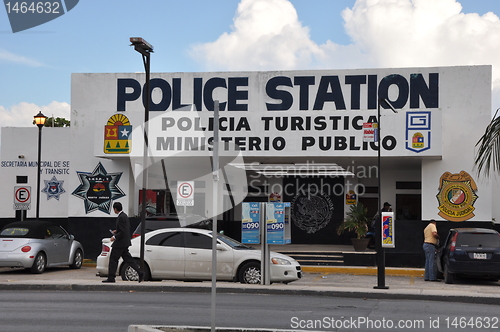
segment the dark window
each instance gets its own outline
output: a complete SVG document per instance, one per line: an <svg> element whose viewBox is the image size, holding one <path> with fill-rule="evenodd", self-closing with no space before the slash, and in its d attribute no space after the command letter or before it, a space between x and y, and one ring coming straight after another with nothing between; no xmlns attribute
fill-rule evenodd
<svg viewBox="0 0 500 332"><path fill-rule="evenodd" d="M496 234L478 233L460 233L457 239L457 246L476 247L500 247L500 236Z"/></svg>
<svg viewBox="0 0 500 332"><path fill-rule="evenodd" d="M212 238L203 234L198 233L186 232L185 235L186 244L186 248L208 249L212 250Z"/></svg>
<svg viewBox="0 0 500 332"><path fill-rule="evenodd" d="M171 247L183 247L182 237L180 232L167 232L159 234L158 234L150 238L146 243L148 245L164 246Z"/></svg>
<svg viewBox="0 0 500 332"><path fill-rule="evenodd" d="M422 185L420 181L413 181L415 182L409 181L397 181L396 184L396 189L411 189L420 190L422 187Z"/></svg>
<svg viewBox="0 0 500 332"><path fill-rule="evenodd" d="M56 226L48 226L46 230L46 233L45 238L58 239L64 238L66 237L67 238L66 232L61 229L60 227Z"/></svg>
<svg viewBox="0 0 500 332"><path fill-rule="evenodd" d="M19 184L27 184L28 182L28 176L16 176L16 183Z"/></svg>
<svg viewBox="0 0 500 332"><path fill-rule="evenodd" d="M371 187L365 186L364 189L364 193L367 194L377 194L378 192L378 187Z"/></svg>
<svg viewBox="0 0 500 332"><path fill-rule="evenodd" d="M393 210L395 210L395 214L396 220L421 220L421 198L422 200L421 194L396 194L396 202L395 209L393 206Z"/></svg>

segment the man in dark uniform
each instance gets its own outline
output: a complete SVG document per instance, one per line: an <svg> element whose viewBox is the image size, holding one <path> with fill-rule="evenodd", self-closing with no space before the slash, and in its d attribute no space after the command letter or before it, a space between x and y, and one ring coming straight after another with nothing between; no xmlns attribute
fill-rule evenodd
<svg viewBox="0 0 500 332"><path fill-rule="evenodd" d="M137 264L129 252L128 248L131 244L130 227L129 219L126 213L122 212L122 204L116 201L113 205L114 212L118 215L117 220L116 228L113 232L113 236L109 239L113 242L111 246L112 248L109 260L108 271L108 275L107 279L102 281L104 283L114 283L119 259L121 257L123 261L136 270L139 276L139 283L143 281L145 274Z"/></svg>

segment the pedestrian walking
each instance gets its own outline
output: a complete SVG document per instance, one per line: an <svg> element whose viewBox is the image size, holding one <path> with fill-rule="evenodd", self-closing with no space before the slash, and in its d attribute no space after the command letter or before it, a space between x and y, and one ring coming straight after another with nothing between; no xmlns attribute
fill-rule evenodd
<svg viewBox="0 0 500 332"><path fill-rule="evenodd" d="M131 244L130 225L129 219L126 213L122 211L122 204L118 202L113 203L113 210L118 215L117 218L116 229L112 231L113 235L110 240L113 242L111 246L112 248L109 260L108 271L108 278L102 281L104 283L115 283L116 271L118 266L118 262L121 256L122 260L138 272L139 280L138 278L139 283L143 281L145 274L137 264L129 252L128 248Z"/></svg>

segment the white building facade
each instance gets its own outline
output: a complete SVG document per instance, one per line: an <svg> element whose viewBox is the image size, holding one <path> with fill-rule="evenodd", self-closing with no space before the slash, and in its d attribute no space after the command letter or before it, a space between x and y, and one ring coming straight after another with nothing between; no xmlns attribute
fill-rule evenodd
<svg viewBox="0 0 500 332"><path fill-rule="evenodd" d="M373 213L377 210L379 189L382 202L391 202L397 220L493 221L500 213L500 208L492 200L498 189L493 179L478 178L474 165L475 146L491 119L491 66L403 68L344 70L193 73L156 73L151 75L150 120L147 127L148 205L150 212L173 212L180 183L192 181L194 206L176 207L182 211L233 221L241 220L241 201L291 201L292 241L326 243L351 204L360 201ZM26 217L34 218L36 195L41 195L40 216L63 218L111 217L112 203L119 200L130 215L139 215L144 151L144 116L145 74L72 74L71 128L43 128L42 153L41 192L36 193L37 128L2 128L2 137L0 179L6 188L0 210L1 218L15 218L15 187L30 186L32 203ZM212 202L212 159L215 101L219 101L220 170L218 209L215 213ZM378 165L378 144L370 141L379 134L381 138L380 169ZM370 130L378 121L379 106L381 115L379 133ZM393 112L381 99L386 99L397 112ZM378 175L382 185L378 189Z"/></svg>

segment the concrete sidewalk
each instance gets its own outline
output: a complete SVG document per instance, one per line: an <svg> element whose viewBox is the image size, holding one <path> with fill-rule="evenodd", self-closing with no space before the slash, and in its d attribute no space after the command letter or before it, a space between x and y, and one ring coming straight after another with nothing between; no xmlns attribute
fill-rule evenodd
<svg viewBox="0 0 500 332"><path fill-rule="evenodd" d="M287 285L283 284L259 285L244 285L239 283L225 282L217 282L217 293L283 294L292 295L315 295L337 297L350 297L380 299L407 299L491 304L500 304L500 283L478 279L464 279L450 285L443 282L427 282L423 280L423 269L393 268L386 268L385 285L389 289L374 289L379 285L376 268L366 267L303 267L304 277ZM139 283L122 281L118 278L116 284L102 284L102 278L96 277L94 266L84 266L79 270L72 270L67 268L51 269L40 275L34 275L24 270L0 268L0 290L34 290L38 291L49 290L72 291L117 291L128 292L132 291L155 292L211 292L211 282L156 281Z"/></svg>

